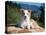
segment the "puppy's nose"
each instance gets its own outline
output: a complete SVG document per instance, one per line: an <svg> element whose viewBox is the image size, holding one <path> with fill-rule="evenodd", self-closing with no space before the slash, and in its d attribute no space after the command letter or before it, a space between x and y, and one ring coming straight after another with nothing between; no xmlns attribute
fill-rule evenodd
<svg viewBox="0 0 46 35"><path fill-rule="evenodd" d="M26 19L26 16L24 16L24 19Z"/></svg>

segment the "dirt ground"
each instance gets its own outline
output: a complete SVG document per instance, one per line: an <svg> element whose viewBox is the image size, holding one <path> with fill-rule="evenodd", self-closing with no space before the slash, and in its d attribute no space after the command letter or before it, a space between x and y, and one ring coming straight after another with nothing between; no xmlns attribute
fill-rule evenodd
<svg viewBox="0 0 46 35"><path fill-rule="evenodd" d="M31 20L32 24L32 28L28 30L29 29L24 29L13 26L8 26L7 29L7 33L27 33L38 32L44 32L45 29L39 26L38 26L37 22L36 22L33 20Z"/></svg>
<svg viewBox="0 0 46 35"><path fill-rule="evenodd" d="M13 26L9 26L8 28L7 26L7 33L27 33L38 32L43 32L45 31L41 28L39 28L29 29L31 30L19 28Z"/></svg>

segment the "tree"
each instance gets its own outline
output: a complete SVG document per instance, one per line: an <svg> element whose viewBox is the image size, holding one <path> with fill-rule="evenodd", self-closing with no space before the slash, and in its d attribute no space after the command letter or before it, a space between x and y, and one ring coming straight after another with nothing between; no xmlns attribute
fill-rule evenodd
<svg viewBox="0 0 46 35"><path fill-rule="evenodd" d="M43 27L44 27L45 19L45 4L43 2L43 5L42 3L40 7L41 13L39 21L43 23L41 24L42 26Z"/></svg>

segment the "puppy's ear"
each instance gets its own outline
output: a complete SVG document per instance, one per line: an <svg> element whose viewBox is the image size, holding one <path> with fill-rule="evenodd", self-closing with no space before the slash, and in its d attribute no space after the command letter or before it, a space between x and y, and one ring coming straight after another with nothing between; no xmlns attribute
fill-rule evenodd
<svg viewBox="0 0 46 35"><path fill-rule="evenodd" d="M28 10L28 11L31 17L32 13L32 10Z"/></svg>
<svg viewBox="0 0 46 35"><path fill-rule="evenodd" d="M21 11L24 12L24 10Z"/></svg>
<svg viewBox="0 0 46 35"><path fill-rule="evenodd" d="M29 13L33 12L31 11L33 10L28 10Z"/></svg>
<svg viewBox="0 0 46 35"><path fill-rule="evenodd" d="M25 11L23 10L25 9L20 9L21 12Z"/></svg>
<svg viewBox="0 0 46 35"><path fill-rule="evenodd" d="M30 10L27 11L30 13Z"/></svg>
<svg viewBox="0 0 46 35"><path fill-rule="evenodd" d="M20 9L22 16L24 13L24 9Z"/></svg>

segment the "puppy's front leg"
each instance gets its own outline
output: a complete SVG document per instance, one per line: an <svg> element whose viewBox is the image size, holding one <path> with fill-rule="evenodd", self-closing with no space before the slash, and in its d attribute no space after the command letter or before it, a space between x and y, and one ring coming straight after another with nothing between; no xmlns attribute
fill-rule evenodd
<svg viewBox="0 0 46 35"><path fill-rule="evenodd" d="M30 21L28 19L27 23L27 27L29 30L31 26L30 25Z"/></svg>
<svg viewBox="0 0 46 35"><path fill-rule="evenodd" d="M27 26L28 30L30 30L30 25Z"/></svg>

